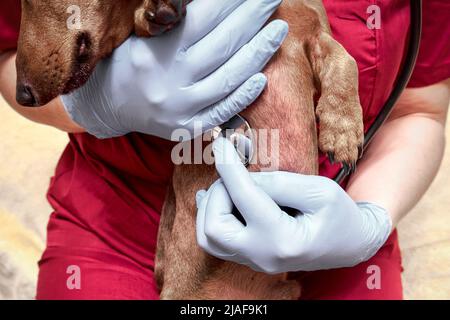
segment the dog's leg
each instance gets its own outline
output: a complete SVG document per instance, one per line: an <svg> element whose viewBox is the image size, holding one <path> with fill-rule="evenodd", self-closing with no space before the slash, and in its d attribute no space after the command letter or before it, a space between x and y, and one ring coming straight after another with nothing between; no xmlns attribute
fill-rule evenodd
<svg viewBox="0 0 450 320"><path fill-rule="evenodd" d="M323 27L323 31L309 42L309 51L310 59L321 94L316 110L316 114L320 124L319 143L319 148L329 155L331 161L341 162L347 170L354 170L362 149L364 138L362 111L359 99L358 88L358 70L356 62L338 42Z"/></svg>
<svg viewBox="0 0 450 320"><path fill-rule="evenodd" d="M197 293L205 277L212 268L211 264L218 263L220 261L209 257L198 247L196 239L196 216L195 195L198 190L208 188L211 183L217 178L213 167L194 165L184 165L175 167L171 190L168 199L172 199L164 205L163 217L171 217L172 223L169 232L161 230L158 244L158 248L163 244L164 256L163 285L161 293L161 299L198 299ZM165 221L159 228L165 228ZM160 263L161 259L156 262ZM158 265L158 270L161 270Z"/></svg>
<svg viewBox="0 0 450 320"><path fill-rule="evenodd" d="M161 293L161 299L196 299L200 300L209 299L292 299L300 296L300 288L297 281L287 281L285 275L270 276L262 273L256 273L247 267L219 260L202 251L197 244L195 227L196 221L195 194L197 190L208 187L217 177L213 166L185 165L176 167L173 178L174 193L176 204L172 201L165 205L163 215L175 217L170 232L161 231L158 246L164 245L164 283ZM166 222L159 228L165 228Z"/></svg>
<svg viewBox="0 0 450 320"><path fill-rule="evenodd" d="M170 184L168 189L167 194L161 214L159 229L158 233L157 248L155 264L155 276L157 283L159 289L162 290L164 283L164 266L165 260L166 248L170 239L170 235L172 231L175 220L175 214L176 202L175 195L172 184Z"/></svg>

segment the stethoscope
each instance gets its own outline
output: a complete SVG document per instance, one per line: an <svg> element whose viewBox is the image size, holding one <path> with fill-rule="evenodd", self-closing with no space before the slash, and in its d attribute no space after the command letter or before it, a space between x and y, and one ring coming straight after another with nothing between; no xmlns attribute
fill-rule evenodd
<svg viewBox="0 0 450 320"><path fill-rule="evenodd" d="M410 34L410 39L406 56L402 69L399 73L396 83L388 99L374 122L365 134L365 139L363 147L363 151L366 149L380 128L385 122L391 113L402 92L404 91L412 75L417 59L420 47L422 28L422 0L410 0L411 27ZM229 121L213 130L213 139L222 136L226 137L232 141L244 165L250 164L254 154L254 149L252 145L251 127L244 117L237 115ZM342 167L334 179L338 183L342 183L350 173Z"/></svg>

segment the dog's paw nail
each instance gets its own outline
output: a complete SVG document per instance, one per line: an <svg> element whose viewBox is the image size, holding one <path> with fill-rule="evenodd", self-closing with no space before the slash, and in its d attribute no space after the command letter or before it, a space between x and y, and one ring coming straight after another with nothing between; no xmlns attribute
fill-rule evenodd
<svg viewBox="0 0 450 320"><path fill-rule="evenodd" d="M361 145L359 146L358 147L358 159L361 159L364 153L364 147L365 146Z"/></svg>
<svg viewBox="0 0 450 320"><path fill-rule="evenodd" d="M150 22L154 21L156 17L156 13L152 11L145 11L145 14L144 15L146 20Z"/></svg>
<svg viewBox="0 0 450 320"><path fill-rule="evenodd" d="M335 159L334 154L333 152L328 152L328 157L331 164L334 164L335 163Z"/></svg>
<svg viewBox="0 0 450 320"><path fill-rule="evenodd" d="M356 171L357 167L357 163L358 162L354 161L351 166L351 174L354 174Z"/></svg>
<svg viewBox="0 0 450 320"><path fill-rule="evenodd" d="M343 162L343 166L345 174L345 175L349 175L351 174L353 169L351 168L353 168L351 164L345 162L344 164Z"/></svg>
<svg viewBox="0 0 450 320"><path fill-rule="evenodd" d="M356 161L354 161L350 163L344 162L342 163L342 167L344 171L345 175L350 175L356 172L357 165Z"/></svg>

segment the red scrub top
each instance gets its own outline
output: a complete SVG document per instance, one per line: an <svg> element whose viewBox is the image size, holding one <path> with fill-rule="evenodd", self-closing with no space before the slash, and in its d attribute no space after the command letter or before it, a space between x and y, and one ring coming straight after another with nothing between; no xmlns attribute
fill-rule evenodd
<svg viewBox="0 0 450 320"><path fill-rule="evenodd" d="M40 262L38 298L102 298L106 299L123 298L157 298L157 292L153 277L153 271L159 216L173 168L170 156L172 143L140 134L133 134L109 140L98 140L88 134L71 134L69 143L58 164L48 192L48 199L54 210L48 226L47 248ZM366 25L367 8L371 1L348 1L324 0L335 38L340 41L358 63L360 80L360 94L366 128L372 123L392 90L406 49L410 18L408 0L385 1L376 2L381 7L382 23L380 30L369 30ZM382 291L368 292L365 282L366 273L365 264L356 267L311 273L303 281L303 295L307 298L351 298L355 299L374 298L401 298L400 256L395 232L377 255L367 262L383 266ZM424 29L423 42L416 70L411 81L412 86L426 86L450 77L450 26L449 22L450 4L447 0L425 0L424 5ZM15 49L19 27L20 0L1 0L0 5L0 50ZM66 268L71 265L79 265L82 272L82 290L68 290L66 283ZM325 155L320 157L320 173L332 178L340 168L327 163Z"/></svg>

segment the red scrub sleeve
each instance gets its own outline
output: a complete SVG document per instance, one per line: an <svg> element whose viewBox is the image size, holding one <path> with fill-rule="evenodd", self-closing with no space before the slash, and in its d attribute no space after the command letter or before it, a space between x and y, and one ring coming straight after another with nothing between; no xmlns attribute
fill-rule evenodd
<svg viewBox="0 0 450 320"><path fill-rule="evenodd" d="M423 30L421 46L416 67L408 87L422 87L434 84L450 78L450 0L425 0L423 3Z"/></svg>
<svg viewBox="0 0 450 320"><path fill-rule="evenodd" d="M0 52L9 50L17 48L17 40L19 35L20 23L20 18L21 14L20 9L20 1L16 0L1 0L0 3Z"/></svg>

